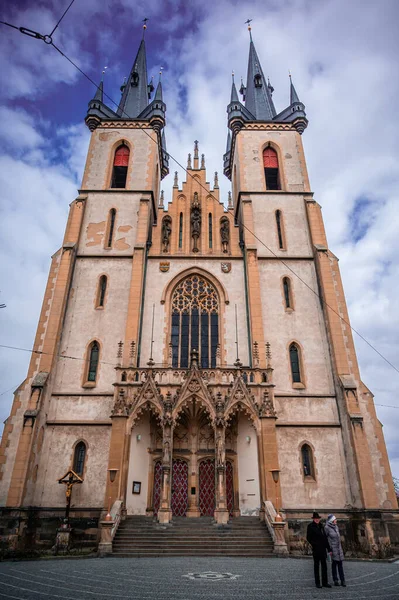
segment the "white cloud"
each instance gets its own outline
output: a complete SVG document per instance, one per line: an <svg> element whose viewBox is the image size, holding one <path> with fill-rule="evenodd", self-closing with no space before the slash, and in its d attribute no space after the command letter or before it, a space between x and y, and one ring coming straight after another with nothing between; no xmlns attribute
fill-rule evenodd
<svg viewBox="0 0 399 600"><path fill-rule="evenodd" d="M378 4L339 0L266 2L262 0L243 3L224 0L203 3L194 25L177 2L166 4L170 19L162 23L164 3L156 1L140 4L150 18L149 31L163 31L164 49L155 56L147 40L149 63L165 66L163 81L167 109L167 142L169 151L184 165L195 138L200 140L200 151L206 154L209 181L218 169L223 200L231 186L221 173L227 133L226 110L230 93L232 69L236 74L236 81L246 76L248 36L244 23L248 16L253 18L253 36L263 69L275 88L274 98L278 112L289 103L289 68L301 100L305 102L310 124L303 136L309 172L316 199L321 203L331 249L339 257L352 324L396 366L399 354L399 320L397 311L399 254L398 221L399 188L396 104L399 92L399 81L395 76L399 46L396 28L398 9L396 0L384 0ZM0 317L7 320L6 338L28 347L33 338L51 254L61 242L67 207L80 183L77 175L84 165L87 134L81 124L57 132L56 126L47 130L33 118L9 106L3 135L9 144L25 135L20 147L24 159L1 158L0 183L6 191L3 197L2 247L6 250L0 300L8 305ZM60 56L38 41L15 37L10 30L0 41L0 51L9 57L4 69L8 99L33 94L37 99L51 90L56 94L59 81L74 85L79 75ZM100 70L106 57L114 57L109 73L118 75L127 50L118 53L118 28L127 13L114 14L115 19L104 20L96 56L84 46L84 30L96 36L92 24L113 13L114 2L99 4L91 0L74 6L57 33L57 41L86 68L93 64ZM355 335L363 379L375 394L375 403L399 406L397 398L399 375ZM399 445L397 441L398 409L378 407L395 475L399 476ZM60 6L55 2L52 11L36 8L15 13L19 23L44 29L54 22ZM8 352L2 355L8 366L3 378L3 390L24 378L28 357ZM59 148L61 138L64 146L63 165L58 162L49 166L42 146ZM137 6L128 0L121 4L137 19ZM162 184L167 198L171 197L172 179L170 175ZM356 210L362 197L372 203L359 214ZM0 405L3 418L7 415L11 395ZM362 228L360 239L353 237L354 225ZM182 171L170 160L171 173L177 168L181 182ZM10 123L23 133L14 137ZM134 54L138 40L130 46ZM51 115L44 115L45 121L51 121Z"/></svg>

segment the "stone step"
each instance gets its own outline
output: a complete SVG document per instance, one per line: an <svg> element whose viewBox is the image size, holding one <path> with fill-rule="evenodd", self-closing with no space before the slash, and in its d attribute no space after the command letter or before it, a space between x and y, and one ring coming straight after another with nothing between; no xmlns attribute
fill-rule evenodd
<svg viewBox="0 0 399 600"><path fill-rule="evenodd" d="M154 551L146 552L116 552L111 555L120 558L153 558L171 556L179 557L180 556L232 556L230 557L250 556L256 558L271 558L275 556L270 552L263 552L258 551L254 552L224 552L214 552L210 550L205 552L201 551L196 551L186 550L183 552L158 552Z"/></svg>

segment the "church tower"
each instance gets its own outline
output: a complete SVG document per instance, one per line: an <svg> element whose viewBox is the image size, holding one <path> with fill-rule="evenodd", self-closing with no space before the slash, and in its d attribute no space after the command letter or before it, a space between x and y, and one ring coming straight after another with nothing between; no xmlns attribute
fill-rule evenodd
<svg viewBox="0 0 399 600"><path fill-rule="evenodd" d="M166 110L160 78L156 88L148 81L144 36L115 111L105 104L102 82L89 105L85 121L92 133L81 188L71 207L62 247L54 254L27 378L17 389L10 417L6 421L0 454L0 509L3 522L17 510L19 523L32 523L32 514L41 519L35 530L36 540L55 527L65 508L65 487L59 484L66 472L81 480L69 496L71 523L79 522L85 537L97 529L102 553L112 552L112 536L121 518L137 515L169 524L175 517L212 517L221 526L231 519L257 515L273 533L275 552L287 552L283 528L289 530L293 549L312 511L333 512L346 523L350 536L365 536L370 544L393 538L396 500L381 426L376 417L372 395L360 378L337 259L328 248L320 209L310 188L301 137L308 124L304 106L290 81L290 105L277 113L271 83L266 80L251 36L247 80L237 93L234 78L227 112L229 130L223 171L233 184L227 207L220 196L218 174L214 173L212 186L207 180L206 161L197 141L187 159L186 180L180 184L175 173L171 202L166 204L159 185L169 170L165 139Z"/></svg>

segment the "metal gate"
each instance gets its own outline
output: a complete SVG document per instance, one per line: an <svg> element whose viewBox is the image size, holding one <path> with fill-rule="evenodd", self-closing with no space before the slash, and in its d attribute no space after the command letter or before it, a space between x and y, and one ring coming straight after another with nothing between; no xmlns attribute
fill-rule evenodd
<svg viewBox="0 0 399 600"><path fill-rule="evenodd" d="M186 516L188 505L188 464L186 461L179 459L173 459L172 476L172 494L171 507L173 516Z"/></svg>
<svg viewBox="0 0 399 600"><path fill-rule="evenodd" d="M201 462L199 466L199 507L201 516L214 516L215 506L215 459L206 459Z"/></svg>
<svg viewBox="0 0 399 600"><path fill-rule="evenodd" d="M162 478L162 465L161 461L157 461L154 466L154 477L153 500L153 505L154 515L157 515L160 507L161 496Z"/></svg>
<svg viewBox="0 0 399 600"><path fill-rule="evenodd" d="M233 516L234 500L233 472L233 466L231 462L227 461L226 464L226 489L227 509L231 517Z"/></svg>

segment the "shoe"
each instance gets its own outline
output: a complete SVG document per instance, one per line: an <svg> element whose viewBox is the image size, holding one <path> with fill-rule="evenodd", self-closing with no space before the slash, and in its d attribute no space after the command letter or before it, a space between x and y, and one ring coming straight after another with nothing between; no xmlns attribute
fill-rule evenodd
<svg viewBox="0 0 399 600"><path fill-rule="evenodd" d="M344 587L346 587L346 584L344 580L342 583L341 581L341 586Z"/></svg>
<svg viewBox="0 0 399 600"><path fill-rule="evenodd" d="M328 583L327 584L323 584L323 586L321 587L332 588L332 586Z"/></svg>
<svg viewBox="0 0 399 600"><path fill-rule="evenodd" d="M322 585L318 584L316 584L316 588L322 588Z"/></svg>
<svg viewBox="0 0 399 600"><path fill-rule="evenodd" d="M334 581L334 586L339 586L340 585L338 581Z"/></svg>

